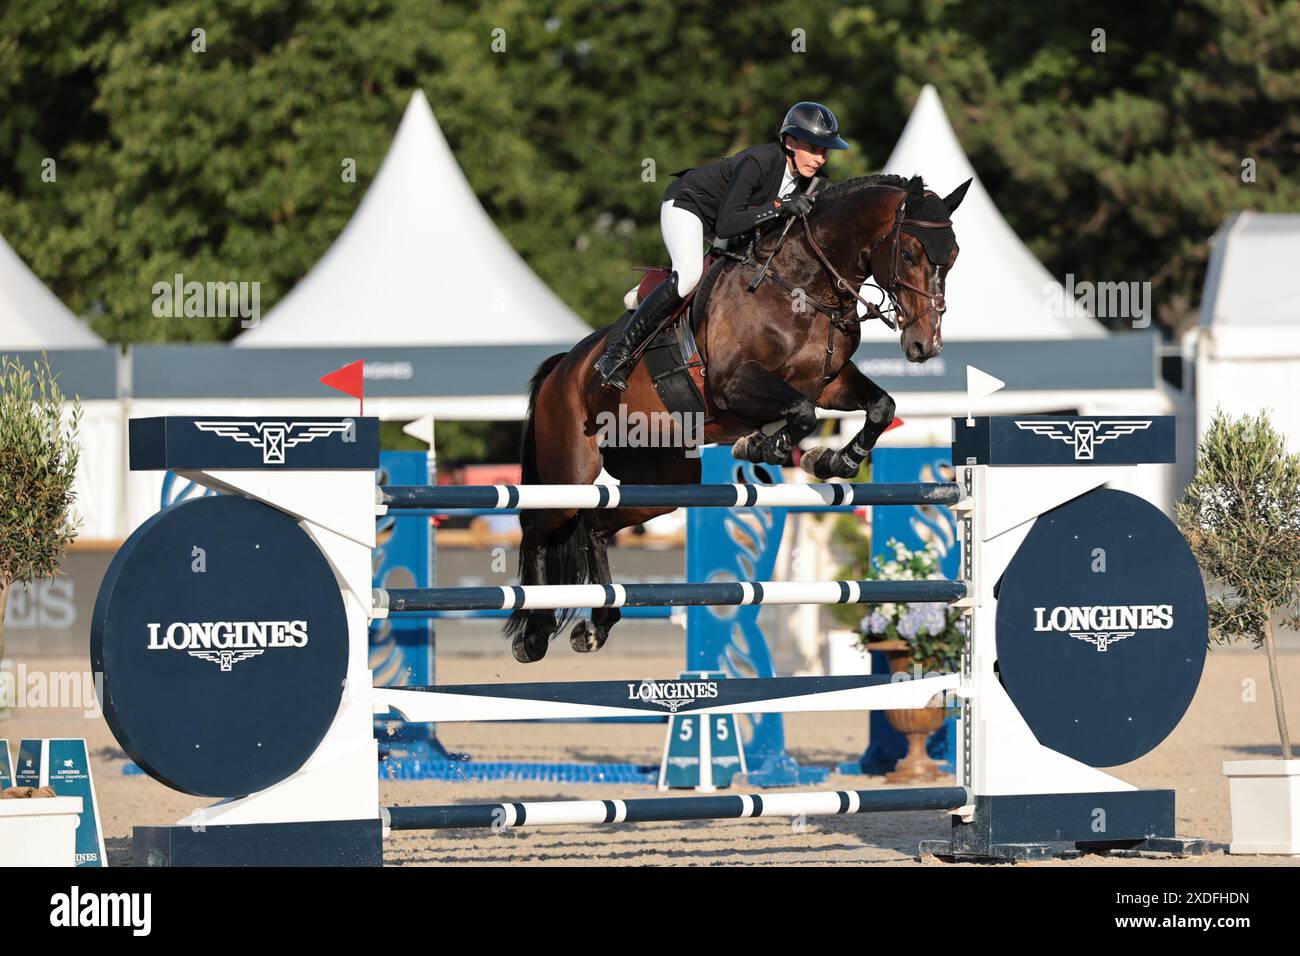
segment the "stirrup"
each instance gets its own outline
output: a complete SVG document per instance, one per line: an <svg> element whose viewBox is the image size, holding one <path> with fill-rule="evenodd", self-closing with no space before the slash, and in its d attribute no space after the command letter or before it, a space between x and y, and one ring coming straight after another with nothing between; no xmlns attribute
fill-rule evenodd
<svg viewBox="0 0 1300 956"><path fill-rule="evenodd" d="M602 354L594 364L594 367L600 376L602 386L617 391L622 391L626 389L628 384L624 370L630 368L632 363L632 357L629 351L626 358L622 358L609 369L602 367L607 360L612 360L615 356L613 352L607 352Z"/></svg>

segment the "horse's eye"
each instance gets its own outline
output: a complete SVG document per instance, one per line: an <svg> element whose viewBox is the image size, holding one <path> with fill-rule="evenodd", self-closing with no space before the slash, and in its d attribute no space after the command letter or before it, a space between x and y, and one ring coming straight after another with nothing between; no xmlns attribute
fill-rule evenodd
<svg viewBox="0 0 1300 956"><path fill-rule="evenodd" d="M916 265L916 260L910 252L904 252L903 255L904 260L910 265Z"/></svg>

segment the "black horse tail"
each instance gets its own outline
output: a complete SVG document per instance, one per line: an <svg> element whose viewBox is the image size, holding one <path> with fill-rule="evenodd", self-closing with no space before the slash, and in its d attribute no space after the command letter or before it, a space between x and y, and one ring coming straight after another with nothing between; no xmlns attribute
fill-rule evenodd
<svg viewBox="0 0 1300 956"><path fill-rule="evenodd" d="M529 530L538 522L541 512L522 509L519 514L522 536L519 555L519 583L523 585L538 584L571 584L586 583L593 579L590 558L594 544L594 536L586 511L581 511L542 541L534 540ZM538 393L545 379L565 357L566 353L559 353L548 358L538 367L528 386L528 405L521 447L521 484L541 484L536 444L535 418ZM512 637L523 632L530 610L518 609L511 614L503 630L506 636ZM557 632L569 624L575 616L576 609L557 610Z"/></svg>

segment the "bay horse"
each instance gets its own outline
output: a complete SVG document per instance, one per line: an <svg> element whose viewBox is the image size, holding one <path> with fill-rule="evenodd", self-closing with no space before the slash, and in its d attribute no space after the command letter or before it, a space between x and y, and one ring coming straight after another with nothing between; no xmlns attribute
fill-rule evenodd
<svg viewBox="0 0 1300 956"><path fill-rule="evenodd" d="M694 332L704 370L705 421L702 441L733 444L734 458L790 466L795 448L816 428L816 408L867 414L863 428L840 450L819 447L803 454L800 465L818 479L854 477L872 447L894 418L895 401L850 361L860 342L857 301L865 301L868 317L881 319L897 331L905 358L920 363L940 353L946 276L959 254L950 217L965 195L969 180L944 199L925 189L922 179L879 174L850 180L827 190L797 227L760 236L751 256L731 258L713 283ZM609 329L602 329L540 364L531 380L521 455L523 484L589 484L604 470L624 484L692 484L701 481L698 441L669 443L672 447L644 447L645 441L610 442L602 423L668 414L643 361L636 365L622 394L603 388L593 367ZM673 511L672 507L521 511L520 584L611 583L606 544L616 532ZM553 636L572 621L576 612L517 609L505 625L516 660L526 663L542 659ZM600 649L621 614L617 608L598 608L574 625L569 642L580 653ZM863 300L858 290L870 278L890 308ZM768 256L764 280L749 288Z"/></svg>

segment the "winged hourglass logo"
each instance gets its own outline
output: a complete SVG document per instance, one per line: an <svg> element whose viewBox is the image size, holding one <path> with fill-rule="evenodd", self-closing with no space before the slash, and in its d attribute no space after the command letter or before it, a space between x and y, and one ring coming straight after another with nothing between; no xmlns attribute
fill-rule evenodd
<svg viewBox="0 0 1300 956"><path fill-rule="evenodd" d="M263 464L284 464L286 450L322 437L347 432L355 424L347 419L335 422L305 422L266 420L216 420L212 421L194 420L195 428L262 449Z"/></svg>
<svg viewBox="0 0 1300 956"><path fill-rule="evenodd" d="M1080 461L1094 460L1094 446L1150 428L1152 423L1150 419L1092 421L1046 420L1015 420L1018 428L1073 446L1075 460Z"/></svg>

